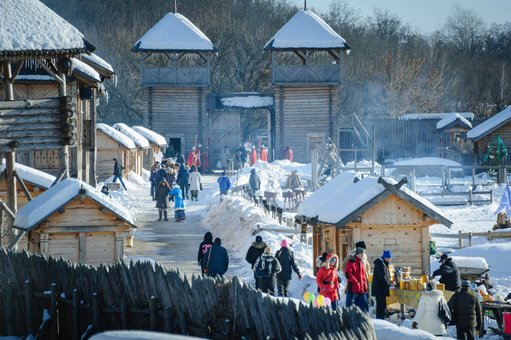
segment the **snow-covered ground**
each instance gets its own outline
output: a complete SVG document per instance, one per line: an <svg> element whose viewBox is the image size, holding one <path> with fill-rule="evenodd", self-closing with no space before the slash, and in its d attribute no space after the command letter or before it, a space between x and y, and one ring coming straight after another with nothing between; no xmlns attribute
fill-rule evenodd
<svg viewBox="0 0 511 340"><path fill-rule="evenodd" d="M242 197L230 195L221 200L215 187L208 187L201 194L201 200L207 201L206 208L195 212L202 215L203 224L213 233L214 237L219 236L232 257L243 259L254 238L254 231L259 227L265 230L275 228L284 229L275 219L265 215L264 211ZM436 239L439 248L444 251L452 251L454 256L475 256L485 258L490 267L490 275L498 295L504 298L511 290L511 273L506 264L506 259L511 257L511 244L506 240L487 241L486 238L480 237L473 240L474 246L456 250L457 239L448 238ZM488 205L444 207L442 209L447 217L454 222L450 229L437 224L430 229L432 233L456 234L460 231L489 231L497 219L495 212L504 188L493 185L493 202ZM305 292L317 293L312 264L312 246L300 242L298 235L294 235L290 232L281 233L270 231L262 231L258 234L275 251L279 249L281 240L286 238L295 254L297 264L304 276L301 281L294 275L290 288L290 298L302 300ZM281 193L288 174L295 169L306 180L311 180L311 164L292 163L288 161L277 161L269 164L259 161L254 165L261 179L261 192L270 191ZM395 318L389 322L375 320L374 323L379 339L389 339L398 336L404 339L431 338L428 334L411 329L411 323L408 319L403 322ZM130 196L130 189L147 185L146 179L131 173L127 192L121 191L113 193L114 197L119 200L136 215L143 212L138 211L137 198ZM228 275L240 277L249 284L253 284L253 274L248 264L238 265L228 271ZM231 178L234 185L248 184L250 168L245 168L237 175ZM431 183L430 178L418 178L418 183ZM455 337L455 329L450 327L448 335ZM471 182L471 177L459 178L460 181ZM483 339L492 339L496 336L486 335ZM432 261L432 271L438 261Z"/></svg>

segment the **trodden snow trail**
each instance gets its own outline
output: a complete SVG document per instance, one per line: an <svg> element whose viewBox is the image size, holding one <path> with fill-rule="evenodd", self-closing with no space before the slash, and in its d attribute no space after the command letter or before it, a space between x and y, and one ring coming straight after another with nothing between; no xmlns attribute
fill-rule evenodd
<svg viewBox="0 0 511 340"><path fill-rule="evenodd" d="M200 274L200 269L197 263L197 253L198 247L208 229L206 225L201 222L211 199L218 199L218 195L212 195L217 188L217 175L204 175L202 178L204 190L200 192L198 201L185 200L186 212L186 220L179 223L175 222L173 208L168 210L168 221L158 221L158 211L155 207L155 201L151 200L149 193L149 184L135 187L128 193L137 197L137 206L134 210L137 228L134 234L134 242L133 247L125 247L126 260L153 260L166 267L176 269L185 274ZM225 276L230 276L228 272L233 272L236 267L242 264L241 260L235 258L231 251L227 249L230 260L229 269ZM173 207L172 201L169 206Z"/></svg>

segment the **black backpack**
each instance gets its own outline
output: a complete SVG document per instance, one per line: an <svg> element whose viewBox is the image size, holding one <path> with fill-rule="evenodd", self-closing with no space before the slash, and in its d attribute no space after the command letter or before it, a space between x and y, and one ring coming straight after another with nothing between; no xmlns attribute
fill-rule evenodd
<svg viewBox="0 0 511 340"><path fill-rule="evenodd" d="M439 303L439 305L438 316L445 326L446 325L452 324L453 319L452 316L451 312L448 305L446 301L442 298Z"/></svg>
<svg viewBox="0 0 511 340"><path fill-rule="evenodd" d="M272 265L271 261L266 261L262 255L260 258L259 256L259 261L255 269L255 276L258 277L270 277L271 275L271 269Z"/></svg>

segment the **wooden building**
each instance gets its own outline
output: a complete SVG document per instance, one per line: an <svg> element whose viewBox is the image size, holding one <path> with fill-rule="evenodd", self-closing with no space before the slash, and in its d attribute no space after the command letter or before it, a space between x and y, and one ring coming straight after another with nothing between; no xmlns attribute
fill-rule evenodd
<svg viewBox="0 0 511 340"><path fill-rule="evenodd" d="M124 255L124 238L129 236L130 228L136 228L130 212L115 201L83 182L75 179L64 179L28 203L18 211L14 223L14 227L28 234L28 250L32 252L55 257L62 257L74 262L93 265L108 264L121 260Z"/></svg>
<svg viewBox="0 0 511 340"><path fill-rule="evenodd" d="M130 138L134 142L136 147L136 151L130 155L134 156L130 163L130 167L125 168L133 171L138 175L142 176L142 171L144 164L144 158L147 158L151 147L149 141L142 135L123 123L118 123L111 126Z"/></svg>
<svg viewBox="0 0 511 340"><path fill-rule="evenodd" d="M511 107L507 107L507 108L479 124L467 132L467 140L473 143L474 161L475 164L481 164L483 161L489 145L496 140L497 136L501 138L508 151L508 155L505 161L506 164L510 164L511 150Z"/></svg>
<svg viewBox="0 0 511 340"><path fill-rule="evenodd" d="M275 107L275 113L271 120L271 134L272 144L278 157L282 154L286 146L290 146L294 151L294 159L299 162L311 162L311 156L310 151L312 147L318 148L325 143L328 136L337 146L339 137L338 112L339 112L340 86L342 82L341 71L341 51L351 49L344 39L340 36L318 16L310 10L301 10L292 17L266 44L264 49L271 52L271 83L273 88Z"/></svg>
<svg viewBox="0 0 511 340"><path fill-rule="evenodd" d="M463 116L458 113L451 113L439 121L436 125L435 133L440 134L440 148L441 152L440 157L453 160L463 164L471 160L472 154L472 148L466 142L466 137L467 133L472 127L472 123Z"/></svg>
<svg viewBox="0 0 511 340"><path fill-rule="evenodd" d="M201 144L203 150L208 150L206 135L208 119L206 109L206 98L211 82L211 62L216 49L210 40L192 23L185 17L178 13L168 13L135 43L132 51L141 54L141 84L143 91L144 116L143 125L164 136L167 142L177 151L186 155L192 147Z"/></svg>
<svg viewBox="0 0 511 340"><path fill-rule="evenodd" d="M153 157L154 153L160 150L163 154L168 144L163 136L149 129L142 126L132 126L131 128L144 137L149 141L150 147L148 154L144 159L144 165L146 169L150 169L153 164Z"/></svg>
<svg viewBox="0 0 511 340"><path fill-rule="evenodd" d="M113 170L114 164L113 159L117 159L127 171L123 174L126 178L129 170L132 170L134 165L133 160L136 158L137 148L134 142L127 136L110 126L102 123L98 123L96 131L97 155L97 168L96 168L98 180L104 180L113 175Z"/></svg>
<svg viewBox="0 0 511 340"><path fill-rule="evenodd" d="M429 243L430 239L429 226L440 223L448 227L452 224L437 207L425 199L402 186L406 181L405 177L396 185L382 178L368 177L359 180L354 172L346 172L337 176L310 196L298 207L296 219L313 226L314 233L313 242L313 260L324 251L335 252L342 260L353 249L356 242L363 241L367 244L367 253L370 263L382 255L384 249L390 249L393 253L393 263L397 267L410 266L414 274L430 273Z"/></svg>

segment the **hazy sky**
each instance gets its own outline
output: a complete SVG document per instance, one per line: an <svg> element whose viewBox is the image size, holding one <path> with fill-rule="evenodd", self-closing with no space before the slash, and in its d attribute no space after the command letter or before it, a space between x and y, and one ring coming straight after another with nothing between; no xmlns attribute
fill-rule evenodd
<svg viewBox="0 0 511 340"><path fill-rule="evenodd" d="M466 9L471 9L477 12L486 24L511 22L511 0L345 0L350 6L358 11L363 17L373 14L375 8L383 9L402 18L403 22L408 23L425 33L430 33L444 24L446 19L457 4ZM326 12L332 0L307 0L307 8L314 8L319 12ZM303 9L304 0L287 0Z"/></svg>

